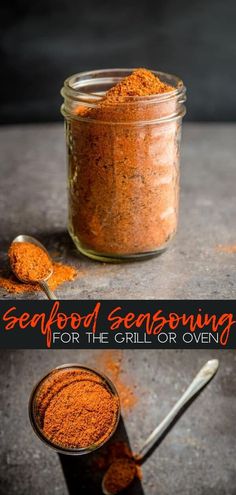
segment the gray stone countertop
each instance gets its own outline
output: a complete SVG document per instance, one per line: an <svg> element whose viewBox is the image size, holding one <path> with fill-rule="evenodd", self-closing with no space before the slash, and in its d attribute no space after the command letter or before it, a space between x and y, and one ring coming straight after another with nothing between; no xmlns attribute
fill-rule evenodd
<svg viewBox="0 0 236 495"><path fill-rule="evenodd" d="M122 299L202 299L234 298L236 286L236 254L218 251L217 245L236 245L236 124L193 124L185 123L184 127L182 147L180 226L175 240L166 252L155 258L142 262L119 264L104 264L86 259L78 254L66 230L67 203L66 196L66 163L63 124L32 125L0 128L1 173L0 186L0 233L1 265L5 262L7 248L12 239L21 232L33 235L43 242L51 251L59 253L61 260L79 267L79 278L72 283L61 286L57 291L58 298L71 299L105 298ZM30 294L22 298L43 298L43 294L35 295ZM1 290L0 297L12 298Z"/></svg>
<svg viewBox="0 0 236 495"><path fill-rule="evenodd" d="M144 440L169 411L201 367L210 358L220 358L220 368L215 378L185 412L158 447L143 465L143 476L142 485L136 483L123 495L235 495L236 479L235 461L236 415L236 352L228 350L132 350L121 351L121 369L120 380L134 390L137 398L136 406L132 410L122 413L127 437L134 452L141 447ZM84 482L84 476L88 466L90 455L76 458L59 459L58 455L39 440L32 430L28 417L28 401L32 388L42 376L55 366L70 362L96 366L109 375L109 369L98 364L101 352L94 350L30 350L26 351L1 351L0 365L0 495L101 495L101 472L93 469L88 472L90 482L97 476L97 486L90 490ZM120 351L112 351L114 359Z"/></svg>

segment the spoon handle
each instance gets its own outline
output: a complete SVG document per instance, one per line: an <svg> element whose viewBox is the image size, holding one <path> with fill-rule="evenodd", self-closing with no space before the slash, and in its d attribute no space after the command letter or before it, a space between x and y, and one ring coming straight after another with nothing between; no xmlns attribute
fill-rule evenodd
<svg viewBox="0 0 236 495"><path fill-rule="evenodd" d="M144 457L147 453L160 438L184 406L192 398L208 383L215 374L219 366L219 361L216 359L212 359L207 362L201 369L184 393L161 423L157 427L150 435L147 439L140 451L138 455L139 461Z"/></svg>
<svg viewBox="0 0 236 495"><path fill-rule="evenodd" d="M51 290L48 285L47 282L46 282L42 280L42 281L39 282L39 284L41 288L45 293L49 300L55 300L57 299L55 295Z"/></svg>

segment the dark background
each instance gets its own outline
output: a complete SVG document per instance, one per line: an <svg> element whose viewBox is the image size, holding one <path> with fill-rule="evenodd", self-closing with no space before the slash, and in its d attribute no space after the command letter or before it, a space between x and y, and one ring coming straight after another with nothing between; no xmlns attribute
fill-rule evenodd
<svg viewBox="0 0 236 495"><path fill-rule="evenodd" d="M132 67L143 66L177 74L183 79L188 89L188 119L198 121L234 121L236 117L236 0L167 0L144 1L120 0L115 2L111 0L42 0L38 1L26 0L19 0L3 5L0 12L1 32L0 44L1 66L0 123L51 121L60 119L60 109L61 98L59 92L65 78L75 72L93 69L112 67Z"/></svg>

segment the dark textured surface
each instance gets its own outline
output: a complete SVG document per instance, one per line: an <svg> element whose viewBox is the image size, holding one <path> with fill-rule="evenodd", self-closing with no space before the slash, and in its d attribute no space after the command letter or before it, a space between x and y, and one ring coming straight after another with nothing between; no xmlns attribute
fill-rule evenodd
<svg viewBox="0 0 236 495"><path fill-rule="evenodd" d="M1 9L0 45L1 63L0 123L56 120L60 118L59 108L61 100L59 92L65 78L76 72L109 67L138 67L142 66L179 75L186 83L189 97L187 119L194 120L236 120L236 67L234 62L236 57L236 36L235 32L236 4L234 0L205 0L201 2L197 0L168 0L121 0L117 2L105 0L42 0L35 2L28 0L18 0L14 2L3 2Z"/></svg>
<svg viewBox="0 0 236 495"><path fill-rule="evenodd" d="M213 351L199 350L174 351L170 350L146 351L123 351L122 368L122 379L134 387L139 399L134 410L124 415L125 427L133 450L139 449L143 441L154 427L161 421L207 359L214 357L220 358L220 368L217 375L181 418L143 467L143 491L147 495L235 495L236 491L235 449L236 383L236 351ZM76 362L95 366L100 351L71 351L61 350L35 351L2 351L0 362L0 426L1 430L0 449L0 495L74 495L75 491L68 492L57 454L42 444L33 432L29 423L27 409L28 398L34 384L50 369L63 363ZM128 494L138 495L141 491L130 490ZM80 490L79 480L77 494L91 493Z"/></svg>
<svg viewBox="0 0 236 495"><path fill-rule="evenodd" d="M67 208L66 189L65 145L62 125L22 126L0 129L1 170L0 191L0 252L1 266L4 266L8 246L15 236L21 233L30 234L36 237L61 259L79 267L79 278L74 282L60 287L57 291L58 298L78 299L82 298L147 299L214 299L235 298L236 288L236 275L235 254L219 252L216 246L221 245L236 244L236 209L235 194L236 172L235 162L236 150L236 124L184 124L184 126L183 138L180 223L178 235L168 250L158 257L144 262L129 263L122 265L106 265L83 258L77 253L66 231L66 212ZM7 295L1 290L0 297L13 297ZM28 298L44 296L30 294Z"/></svg>

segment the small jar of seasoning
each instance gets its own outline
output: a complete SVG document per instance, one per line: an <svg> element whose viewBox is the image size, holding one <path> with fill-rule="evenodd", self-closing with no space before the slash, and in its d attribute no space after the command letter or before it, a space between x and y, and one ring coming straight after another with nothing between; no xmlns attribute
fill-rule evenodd
<svg viewBox="0 0 236 495"><path fill-rule="evenodd" d="M107 377L96 370L76 364L67 364L55 368L40 380L34 388L29 401L29 414L31 423L35 432L44 443L61 454L80 455L91 453L105 444L111 437L117 428L120 417L120 403L118 394L114 385Z"/></svg>
<svg viewBox="0 0 236 495"><path fill-rule="evenodd" d="M69 217L69 232L78 250L89 257L103 261L124 261L128 259L140 259L157 254L165 249L176 233L178 218L179 186L179 154L182 119L185 113L184 103L186 90L183 83L178 77L167 74L140 69L112 69L77 74L67 79L62 90L64 101L62 112L65 118L68 161Z"/></svg>

